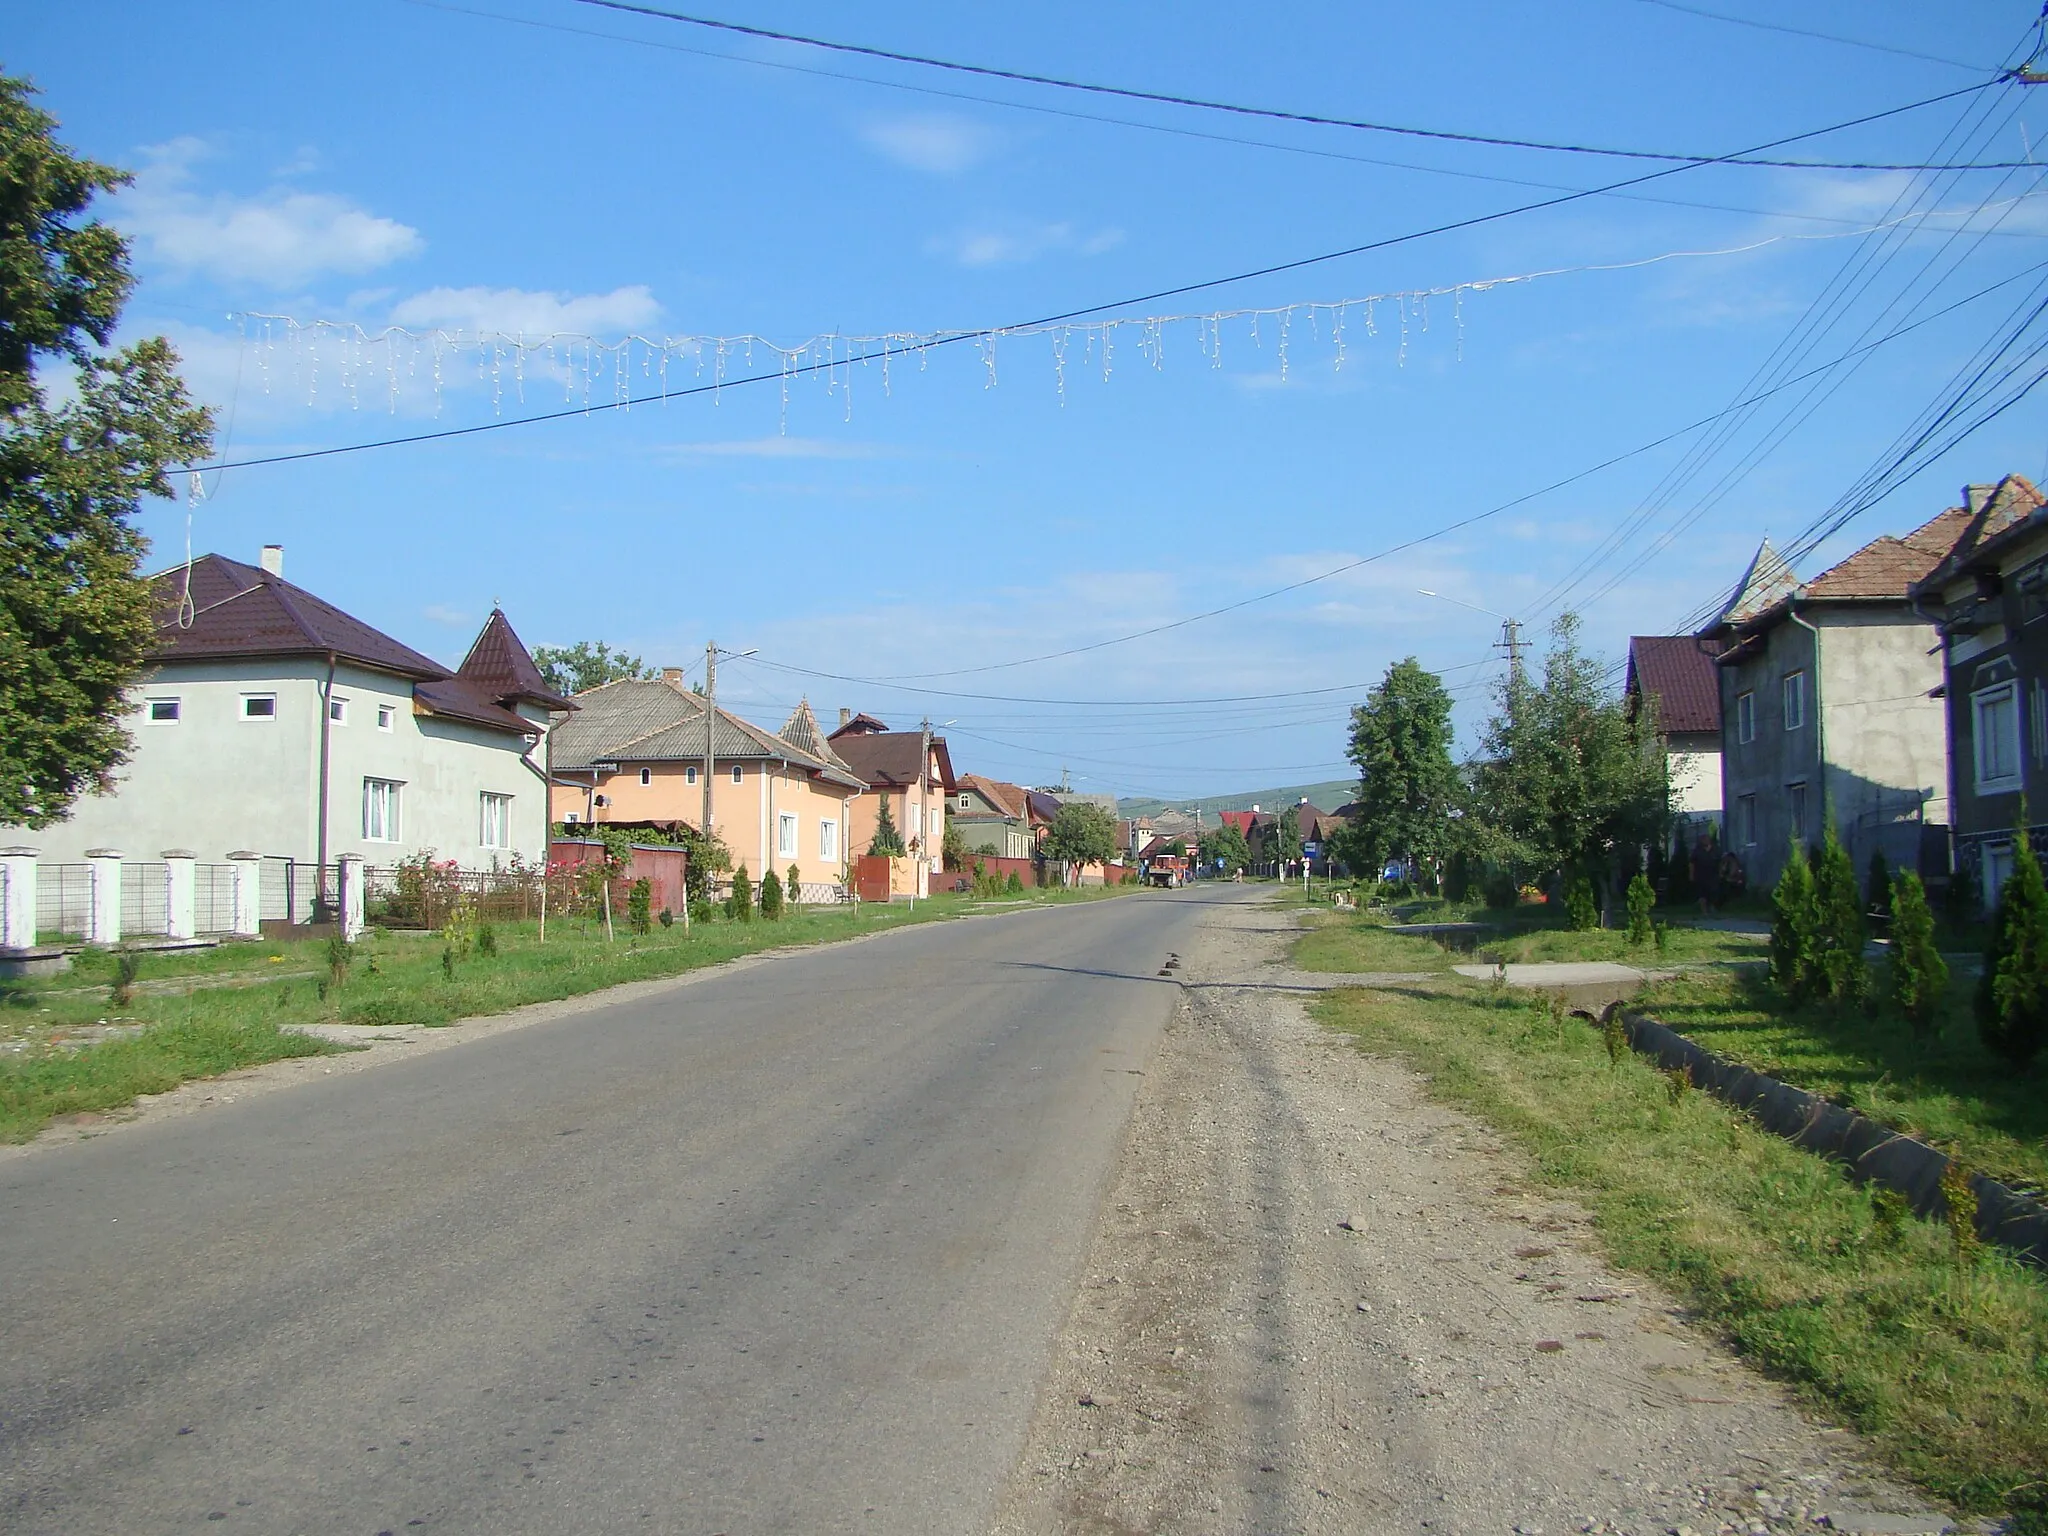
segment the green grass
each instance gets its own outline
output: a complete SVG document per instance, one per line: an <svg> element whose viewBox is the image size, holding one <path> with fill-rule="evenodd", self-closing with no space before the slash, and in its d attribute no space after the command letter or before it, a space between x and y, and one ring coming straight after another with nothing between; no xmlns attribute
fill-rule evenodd
<svg viewBox="0 0 2048 1536"><path fill-rule="evenodd" d="M446 975L440 935L369 930L342 985L329 984L326 940L224 944L212 950L144 954L139 980L188 978L196 985L176 992L139 990L126 1005L113 1005L108 992L114 961L103 954L80 955L73 972L41 982L0 983L0 1042L16 1048L0 1058L0 1141L30 1140L54 1115L111 1109L185 1081L285 1057L342 1049L299 1031L305 1025L436 1026L632 982L668 977L764 950L816 944L990 909L969 897L946 895L910 904L792 908L783 921L743 924L721 919L686 932L678 925L633 937L621 921L608 941L600 920L552 918L544 944L533 921L493 924L498 954L488 958L474 951ZM1127 894L1122 888L1026 892L1035 904L1071 904ZM140 1032L82 1045L104 1027Z"/></svg>
<svg viewBox="0 0 2048 1536"><path fill-rule="evenodd" d="M1637 1006L1723 1056L1857 1110L1873 1119L1962 1154L1967 1162L2000 1179L2037 1189L2048 1188L2048 1060L2020 1073L1982 1048L1968 1004L1974 978L1953 978L1939 1018L1940 1030L1922 1038L1887 1008L1870 1017L1858 1008L1841 1015L1825 1009L1790 1010L1756 976L1699 975L1675 979L1645 990Z"/></svg>
<svg viewBox="0 0 2048 1536"><path fill-rule="evenodd" d="M1995 1509L2048 1468L2048 1284L1995 1249L1960 1267L1945 1228L1909 1217L1890 1223L1838 1166L1799 1151L1697 1091L1674 1098L1669 1081L1631 1055L1613 1067L1596 1032L1574 1019L1556 1025L1541 1001L1460 981L1442 989L1329 993L1316 1004L1320 1018L1366 1050L1403 1059L1426 1075L1435 1094L1499 1128L1527 1157L1538 1180L1584 1201L1616 1262L1669 1285L1754 1362L1798 1388L1812 1404L1865 1432L1903 1473L1971 1510Z"/></svg>
<svg viewBox="0 0 2048 1536"><path fill-rule="evenodd" d="M1447 970L1452 964L1503 959L1509 962L1603 960L1654 968L1661 965L1750 962L1765 958L1761 937L1672 924L1662 951L1652 943L1632 945L1622 930L1572 931L1564 927L1561 911L1534 905L1496 911L1480 905L1430 902L1404 922L1472 922L1488 927L1470 952L1449 951L1435 940L1386 932L1393 919L1384 913L1352 914L1315 904L1312 930L1297 950L1297 963L1306 970L1330 972Z"/></svg>

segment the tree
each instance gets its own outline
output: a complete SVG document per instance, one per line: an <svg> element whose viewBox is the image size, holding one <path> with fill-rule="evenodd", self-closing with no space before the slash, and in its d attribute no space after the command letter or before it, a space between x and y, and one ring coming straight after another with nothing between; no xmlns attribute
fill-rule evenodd
<svg viewBox="0 0 2048 1536"><path fill-rule="evenodd" d="M564 695L578 693L613 681L653 679L659 670L645 664L640 657L613 650L604 642L579 641L567 647L536 646L531 654L549 689Z"/></svg>
<svg viewBox="0 0 2048 1536"><path fill-rule="evenodd" d="M771 866L765 872L760 884L759 895L759 906L762 916L771 921L778 920L782 917L784 909L784 888L781 879Z"/></svg>
<svg viewBox="0 0 2048 1536"><path fill-rule="evenodd" d="M2013 847L2013 867L2002 887L1974 1006L1985 1047L2017 1067L2025 1067L2048 1041L2048 890L2026 832L2023 808Z"/></svg>
<svg viewBox="0 0 2048 1536"><path fill-rule="evenodd" d="M1432 864L1446 851L1451 815L1460 787L1452 752L1451 700L1440 679L1411 656L1390 666L1382 681L1353 712L1348 756L1361 775L1355 813L1348 827L1339 836L1341 857L1356 871L1377 875L1391 855Z"/></svg>
<svg viewBox="0 0 2048 1536"><path fill-rule="evenodd" d="M1199 845L1199 856L1205 868L1213 870L1220 868L1224 873L1234 874L1246 867L1250 860L1249 846L1241 830L1233 823L1225 822L1201 838Z"/></svg>
<svg viewBox="0 0 2048 1536"><path fill-rule="evenodd" d="M1824 819L1823 847L1814 872L1813 911L1814 915L1812 960L1818 991L1838 1007L1863 997L1868 974L1863 957L1865 926L1862 895L1852 860L1838 837L1831 803Z"/></svg>
<svg viewBox="0 0 2048 1536"><path fill-rule="evenodd" d="M1273 856L1284 864L1292 862L1302 857L1305 842L1301 834L1298 807L1290 806L1280 815L1275 824L1270 850Z"/></svg>
<svg viewBox="0 0 2048 1536"><path fill-rule="evenodd" d="M877 826L868 850L870 856L904 857L908 851L892 815L889 796L885 791L880 798Z"/></svg>
<svg viewBox="0 0 2048 1536"><path fill-rule="evenodd" d="M1632 709L1605 681L1605 668L1580 647L1577 615L1565 612L1555 622L1540 684L1516 666L1501 686L1498 710L1488 725L1473 773L1474 839L1482 853L1516 877L1580 872L1606 889L1618 851L1660 840L1667 824L1668 782L1653 709Z"/></svg>
<svg viewBox="0 0 2048 1536"><path fill-rule="evenodd" d="M0 679L0 823L44 827L69 815L80 795L103 789L132 746L122 720L155 634L152 591L139 569L147 545L132 521L144 496L170 497L170 467L204 460L210 448L212 419L185 394L171 346L159 337L107 351L132 283L124 239L106 223L81 217L96 195L127 183L127 173L74 155L54 137L56 121L33 104L34 88L24 79L0 76ZM68 401L49 405L43 381L69 374Z"/></svg>
<svg viewBox="0 0 2048 1536"><path fill-rule="evenodd" d="M1053 819L1045 840L1045 853L1051 859L1081 865L1106 862L1115 856L1117 849L1116 822L1102 807L1084 803L1070 803L1061 806Z"/></svg>
<svg viewBox="0 0 2048 1536"><path fill-rule="evenodd" d="M1917 873L1907 868L1893 878L1889 902L1892 913L1890 979L1893 998L1917 1032L1925 1033L1933 1027L1949 977L1947 964L1939 952L1934 919Z"/></svg>
<svg viewBox="0 0 2048 1536"><path fill-rule="evenodd" d="M943 868L954 871L964 868L969 852L963 832L952 819L948 818L942 835L941 856Z"/></svg>
<svg viewBox="0 0 2048 1536"><path fill-rule="evenodd" d="M1769 942L1769 974L1776 987L1795 1005L1805 1002L1820 984L1815 961L1817 914L1813 867L1795 835L1791 840L1789 852L1773 894L1773 922Z"/></svg>
<svg viewBox="0 0 2048 1536"><path fill-rule="evenodd" d="M733 874L730 894L727 901L728 916L743 923L750 923L754 915L754 894L747 867L743 862Z"/></svg>

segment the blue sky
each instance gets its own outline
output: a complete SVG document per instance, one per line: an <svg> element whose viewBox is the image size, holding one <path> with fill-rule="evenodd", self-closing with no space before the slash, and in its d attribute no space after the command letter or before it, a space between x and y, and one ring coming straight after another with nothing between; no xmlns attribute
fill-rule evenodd
<svg viewBox="0 0 2048 1536"><path fill-rule="evenodd" d="M280 541L293 579L451 662L496 599L531 644L598 638L699 674L706 639L758 656L721 666L721 700L772 726L795 700L943 723L960 769L1127 793L1206 794L1340 775L1347 705L1403 654L1444 670L1468 745L1485 715L1497 620L1416 589L1541 624L1570 603L1603 653L1678 624L1732 582L1760 536L1795 534L1854 483L2041 278L2048 190L2032 169L1954 174L1705 167L1637 189L1169 300L1116 308L1106 372L1100 334L1076 328L893 354L796 379L468 437L207 475L204 500L147 511L159 566L193 547L242 557ZM138 172L111 209L136 246L131 332L171 334L221 422L225 461L500 420L611 395L660 388L779 366L762 345L1005 326L1374 241L1658 168L1652 163L1416 140L1085 97L746 40L559 0L72 3L15 17L5 67L34 77L72 145ZM783 30L1072 78L1471 133L1712 156L1969 86L2027 50L2031 5L1706 1L1701 8L1904 51L1789 35L1651 0L1426 6L866 6L750 0L705 13ZM2012 85L1789 147L1783 156L1858 162L2028 161L2044 113ZM1387 550L1589 468L1726 407L1774 354L1810 367L1921 318L1812 401L1787 390L1675 488L1688 437L1469 527L1271 599L1245 600ZM2048 469L2044 391L1942 455L1801 564L1804 571L1952 504L1961 483Z"/></svg>

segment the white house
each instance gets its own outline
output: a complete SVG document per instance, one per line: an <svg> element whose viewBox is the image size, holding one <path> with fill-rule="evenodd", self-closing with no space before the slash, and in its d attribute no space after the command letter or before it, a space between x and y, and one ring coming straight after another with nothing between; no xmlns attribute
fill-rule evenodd
<svg viewBox="0 0 2048 1536"><path fill-rule="evenodd" d="M69 821L12 839L37 847L45 863L71 863L102 847L145 861L176 847L211 863L238 849L325 865L349 853L382 867L427 850L470 869L543 859L548 845L544 746L553 715L575 707L550 691L502 612L494 611L461 666L453 672L282 578L282 549L270 546L258 567L211 555L155 578L158 640L145 681L132 691L132 752L106 793L82 798Z"/></svg>

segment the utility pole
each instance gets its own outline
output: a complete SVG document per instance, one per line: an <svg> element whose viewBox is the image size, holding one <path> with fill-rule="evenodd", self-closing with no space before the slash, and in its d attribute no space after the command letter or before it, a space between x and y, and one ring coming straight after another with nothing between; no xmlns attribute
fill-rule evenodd
<svg viewBox="0 0 2048 1536"><path fill-rule="evenodd" d="M714 835L713 820L713 781L715 766L714 732L716 709L716 666L717 648L715 642L707 642L706 655L704 781L702 795L702 831L707 840Z"/></svg>
<svg viewBox="0 0 2048 1536"><path fill-rule="evenodd" d="M921 722L921 753L918 767L920 796L919 863L924 876L928 881L930 829L929 794L931 746L933 727L927 714Z"/></svg>
<svg viewBox="0 0 2048 1536"><path fill-rule="evenodd" d="M1511 679L1519 681L1521 674L1524 643L1521 638L1521 627L1519 621L1513 618L1507 618L1503 620L1501 633L1502 637L1495 647L1506 655L1509 662Z"/></svg>

